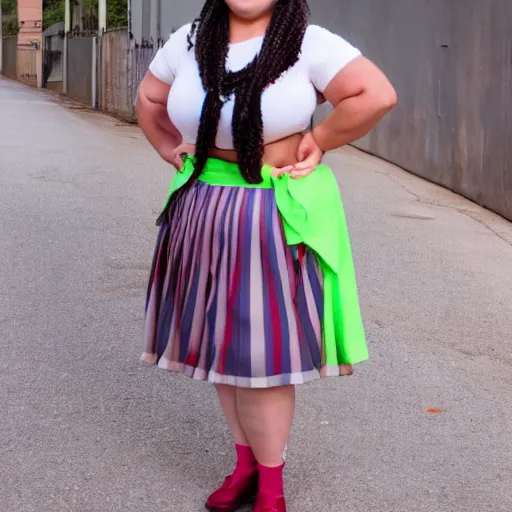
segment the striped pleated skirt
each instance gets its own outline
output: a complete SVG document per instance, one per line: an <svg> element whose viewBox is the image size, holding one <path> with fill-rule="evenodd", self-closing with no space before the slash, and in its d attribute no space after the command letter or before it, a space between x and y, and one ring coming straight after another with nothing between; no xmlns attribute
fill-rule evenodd
<svg viewBox="0 0 512 512"><path fill-rule="evenodd" d="M287 246L281 220L272 189L214 186L198 181L189 188L176 192L164 214L156 246L147 295L144 335L145 349L142 359L163 369L179 372L198 380L249 388L262 388L303 383L320 377L323 364L322 344L323 280L315 255L305 246Z"/></svg>

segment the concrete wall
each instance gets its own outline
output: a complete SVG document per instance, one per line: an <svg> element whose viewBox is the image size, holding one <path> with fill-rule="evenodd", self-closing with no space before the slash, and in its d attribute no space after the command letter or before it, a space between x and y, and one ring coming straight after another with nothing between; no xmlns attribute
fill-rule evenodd
<svg viewBox="0 0 512 512"><path fill-rule="evenodd" d="M37 41L40 43L42 40L42 21L43 17L42 8L42 0L18 0L18 16L20 27L20 31L18 37L18 45L29 45L33 41Z"/></svg>
<svg viewBox="0 0 512 512"><path fill-rule="evenodd" d="M140 42L144 40L149 40L151 37L150 25L151 19L151 0L132 0L131 5L131 31L137 41Z"/></svg>
<svg viewBox="0 0 512 512"><path fill-rule="evenodd" d="M204 3L202 0L188 0L185 2L171 2L163 0L162 2L161 29L162 38L166 39L175 30L184 24L190 22L197 17Z"/></svg>
<svg viewBox="0 0 512 512"><path fill-rule="evenodd" d="M344 0L337 6L328 7L329 0L312 1L315 19L326 26L343 34L357 45L389 75L399 93L400 105L359 146L430 180L443 185L507 217L512 220L512 33L511 29L512 5L511 0L414 0Z"/></svg>
<svg viewBox="0 0 512 512"><path fill-rule="evenodd" d="M359 147L395 163L410 171L449 188L511 219L512 213L512 0L310 0L314 21L342 35L357 46L384 70L398 90L401 104L368 137L357 143ZM203 4L203 0L132 0L151 3L151 36L166 39L172 30L193 19ZM160 5L160 15L156 17L154 5Z"/></svg>
<svg viewBox="0 0 512 512"><path fill-rule="evenodd" d="M167 39L172 32L174 30L182 25L191 21L197 16L204 2L200 0L132 0L132 33L137 41L153 39L155 41L160 38Z"/></svg>

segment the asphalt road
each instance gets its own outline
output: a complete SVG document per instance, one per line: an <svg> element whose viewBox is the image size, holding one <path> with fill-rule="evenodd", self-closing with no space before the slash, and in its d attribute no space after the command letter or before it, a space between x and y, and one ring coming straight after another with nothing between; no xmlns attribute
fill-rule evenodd
<svg viewBox="0 0 512 512"><path fill-rule="evenodd" d="M0 80L0 512L199 512L206 496L226 476L234 457L213 388L139 364L145 287L156 234L154 221L164 200L171 173L145 142L137 128L5 80ZM458 512L477 511L510 512L512 508L512 225L465 200L375 158L349 149L327 156L339 179L349 219L372 358L353 377L320 382L300 388L298 414L288 454L286 479L290 512Z"/></svg>

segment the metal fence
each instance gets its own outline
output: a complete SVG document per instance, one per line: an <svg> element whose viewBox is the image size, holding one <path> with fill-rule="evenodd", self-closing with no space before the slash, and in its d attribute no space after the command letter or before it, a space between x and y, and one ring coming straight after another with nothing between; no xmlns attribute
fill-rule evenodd
<svg viewBox="0 0 512 512"><path fill-rule="evenodd" d="M64 40L64 36L57 34L57 35L44 36L43 61L43 74L44 72L43 82L44 86L50 88L60 90L63 79L63 70Z"/></svg>
<svg viewBox="0 0 512 512"><path fill-rule="evenodd" d="M143 41L141 44L135 43L133 51L133 71L132 94L133 104L135 105L139 85L147 72L150 64L159 48L161 47L162 43L161 41L155 43L148 41Z"/></svg>
<svg viewBox="0 0 512 512"><path fill-rule="evenodd" d="M399 165L410 171L453 190L491 209L512 220L512 39L511 34L512 4L511 0L467 0L460 2L445 0L344 0L342 8L334 8L332 0L317 0L311 3L315 21L343 35L358 46L387 73L398 90L400 102L395 111L383 121L373 133L358 145L364 149Z"/></svg>
<svg viewBox="0 0 512 512"><path fill-rule="evenodd" d="M67 41L67 64L66 68L67 80L67 94L72 98L85 103L90 106L95 106L96 100L96 37L69 37Z"/></svg>
<svg viewBox="0 0 512 512"><path fill-rule="evenodd" d="M10 37L4 37L2 40L3 45L2 56L2 71L3 75L9 78L13 79L17 79L17 36L12 36Z"/></svg>
<svg viewBox="0 0 512 512"><path fill-rule="evenodd" d="M134 113L133 96L133 86L132 73L133 69L132 60L132 53L133 42L130 38L126 29L107 32L102 36L101 51L101 108L109 112L125 117L132 117Z"/></svg>
<svg viewBox="0 0 512 512"><path fill-rule="evenodd" d="M136 98L139 85L147 71L150 63L161 44L147 41L140 43L129 37L128 31L123 29L106 32L102 37L100 58L101 62L101 108L127 119L134 119L135 113Z"/></svg>

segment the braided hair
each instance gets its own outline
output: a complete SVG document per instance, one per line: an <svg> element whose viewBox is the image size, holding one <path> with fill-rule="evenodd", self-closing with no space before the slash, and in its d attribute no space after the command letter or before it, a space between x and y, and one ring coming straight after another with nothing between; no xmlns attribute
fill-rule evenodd
<svg viewBox="0 0 512 512"><path fill-rule="evenodd" d="M206 94L201 115L196 146L196 161L191 183L200 175L207 161L209 148L214 146L222 108L226 100L235 94L235 101L232 121L233 143L238 155L239 167L242 175L247 182L253 184L262 183L261 172L264 142L261 103L261 96L265 88L274 82L298 61L310 14L307 0L277 0L274 11L259 53L247 66L239 71L233 72L226 69L229 46L229 8L223 0L207 0L199 16L194 22L188 37L189 51L195 46L195 53L198 64L201 81Z"/></svg>

